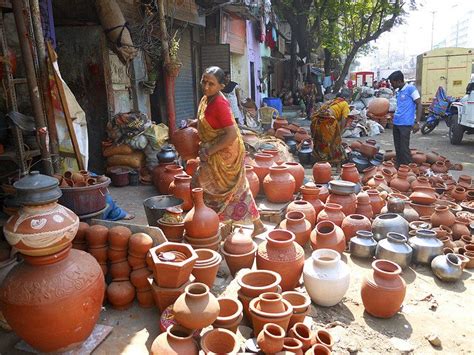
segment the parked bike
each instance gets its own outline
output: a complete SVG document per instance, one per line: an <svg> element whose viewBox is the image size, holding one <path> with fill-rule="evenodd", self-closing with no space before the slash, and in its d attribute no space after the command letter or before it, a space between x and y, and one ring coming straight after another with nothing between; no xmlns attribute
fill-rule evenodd
<svg viewBox="0 0 474 355"><path fill-rule="evenodd" d="M440 86L437 91L434 99L429 107L428 112L426 119L421 128L421 133L424 135L428 134L434 130L438 125L441 121L445 121L448 128L451 124L451 117L458 112L452 106L453 103L459 101L447 95L445 89Z"/></svg>

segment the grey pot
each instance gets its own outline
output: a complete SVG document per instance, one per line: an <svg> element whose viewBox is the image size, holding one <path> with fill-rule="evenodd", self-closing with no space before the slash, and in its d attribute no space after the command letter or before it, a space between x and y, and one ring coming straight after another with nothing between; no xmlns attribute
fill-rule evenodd
<svg viewBox="0 0 474 355"><path fill-rule="evenodd" d="M373 238L373 234L368 231L361 231L356 231L356 236L350 239L349 248L351 255L356 257L363 258L371 258L375 255L375 251L377 246L377 242Z"/></svg>
<svg viewBox="0 0 474 355"><path fill-rule="evenodd" d="M412 259L414 263L425 264L430 264L433 259L437 256L443 254L443 244L437 237L435 232L431 230L427 229L418 229L415 236L410 238L408 242L413 249L413 257Z"/></svg>
<svg viewBox="0 0 474 355"><path fill-rule="evenodd" d="M377 259L385 259L396 263L403 269L409 266L412 258L413 250L407 243L407 237L399 233L389 232L386 238L380 241L377 246L375 255Z"/></svg>
<svg viewBox="0 0 474 355"><path fill-rule="evenodd" d="M409 224L404 218L399 215L395 213L386 213L376 217L372 224L372 231L374 235L375 240L379 241L387 237L388 232L392 232L399 233L405 236L408 235L409 228Z"/></svg>
<svg viewBox="0 0 474 355"><path fill-rule="evenodd" d="M448 253L450 254L436 256L431 263L431 268L433 272L440 280L450 282L454 282L458 280L461 276L463 272L461 266L461 261L454 253Z"/></svg>

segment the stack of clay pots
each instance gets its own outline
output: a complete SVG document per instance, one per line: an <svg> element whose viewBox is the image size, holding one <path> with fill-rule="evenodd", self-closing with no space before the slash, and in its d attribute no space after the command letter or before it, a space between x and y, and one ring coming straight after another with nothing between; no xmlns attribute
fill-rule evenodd
<svg viewBox="0 0 474 355"><path fill-rule="evenodd" d="M211 249L202 248L195 251L198 257L194 265L193 269L192 274L195 278L195 281L205 284L211 289L213 285L222 260L222 256L217 252Z"/></svg>
<svg viewBox="0 0 474 355"><path fill-rule="evenodd" d="M139 305L145 308L149 308L154 306L154 302L151 288L147 280L151 273L147 268L146 257L150 249L153 245L153 239L148 235L144 233L135 233L129 238L128 255L128 262L132 269L130 276L130 281L136 289L137 294L136 294Z"/></svg>
<svg viewBox="0 0 474 355"><path fill-rule="evenodd" d="M98 225L91 226L86 229L83 223L82 227L85 232L85 239L87 243L87 249L88 253L92 255L97 261L101 267L105 276L107 273L107 254L108 228Z"/></svg>
<svg viewBox="0 0 474 355"><path fill-rule="evenodd" d="M164 233L168 241L177 242L182 242L185 228L184 226L183 209L176 207L170 207L165 210L163 217L158 220L157 225Z"/></svg>
<svg viewBox="0 0 474 355"><path fill-rule="evenodd" d="M250 236L243 231L241 227L229 235L224 242L221 251L224 256L227 265L232 276L235 277L235 274L240 270L246 268L251 269L253 265L255 258L257 246Z"/></svg>
<svg viewBox="0 0 474 355"><path fill-rule="evenodd" d="M72 242L72 248L85 251L87 250L87 242L85 238L86 236L86 231L89 227L89 225L88 224L84 222L80 222L78 230Z"/></svg>

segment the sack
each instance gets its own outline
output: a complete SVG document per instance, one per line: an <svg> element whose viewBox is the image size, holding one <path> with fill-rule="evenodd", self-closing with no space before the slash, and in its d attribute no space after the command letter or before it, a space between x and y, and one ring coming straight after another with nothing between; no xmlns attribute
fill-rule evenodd
<svg viewBox="0 0 474 355"><path fill-rule="evenodd" d="M133 149L129 146L125 144L121 144L119 145L114 145L107 147L103 150L103 156L107 158L112 156L115 155L127 155L133 153Z"/></svg>
<svg viewBox="0 0 474 355"><path fill-rule="evenodd" d="M130 154L124 155L119 154L111 156L107 158L107 167L114 166L126 166L134 169L138 169L145 166L145 154L140 151L134 151Z"/></svg>

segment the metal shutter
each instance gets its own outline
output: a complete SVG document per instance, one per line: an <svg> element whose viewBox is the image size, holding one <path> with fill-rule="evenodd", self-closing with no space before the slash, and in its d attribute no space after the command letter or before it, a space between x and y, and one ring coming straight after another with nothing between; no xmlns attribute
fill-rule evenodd
<svg viewBox="0 0 474 355"><path fill-rule="evenodd" d="M217 45L201 45L201 65L203 70L211 66L218 66L226 72L231 72L230 49L230 44L221 44Z"/></svg>
<svg viewBox="0 0 474 355"><path fill-rule="evenodd" d="M178 57L182 64L180 71L175 83L175 97L176 119L177 126L180 121L195 117L197 108L195 107L194 90L193 67L191 52L191 36L188 28L182 35L179 46Z"/></svg>

